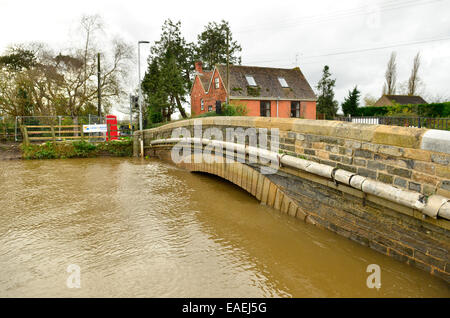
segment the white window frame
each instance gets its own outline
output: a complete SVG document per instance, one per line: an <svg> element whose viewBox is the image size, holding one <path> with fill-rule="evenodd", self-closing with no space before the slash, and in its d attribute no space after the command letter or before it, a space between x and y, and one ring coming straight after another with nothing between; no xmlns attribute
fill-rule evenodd
<svg viewBox="0 0 450 318"><path fill-rule="evenodd" d="M213 110L213 106L211 105L209 106L208 107L208 112L212 112Z"/></svg>
<svg viewBox="0 0 450 318"><path fill-rule="evenodd" d="M219 77L215 78L215 87L217 90L220 86Z"/></svg>
<svg viewBox="0 0 450 318"><path fill-rule="evenodd" d="M249 86L257 86L256 82L253 76L251 75L245 75L245 77Z"/></svg>
<svg viewBox="0 0 450 318"><path fill-rule="evenodd" d="M286 80L284 80L286 79L282 77L278 77L278 80L280 84L283 88L289 88L289 86Z"/></svg>

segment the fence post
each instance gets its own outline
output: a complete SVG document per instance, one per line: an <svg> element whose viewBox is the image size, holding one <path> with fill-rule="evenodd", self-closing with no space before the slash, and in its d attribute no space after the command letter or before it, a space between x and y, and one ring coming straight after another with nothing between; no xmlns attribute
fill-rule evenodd
<svg viewBox="0 0 450 318"><path fill-rule="evenodd" d="M17 117L19 116L16 116L15 119L15 142L19 141L17 139Z"/></svg>
<svg viewBox="0 0 450 318"><path fill-rule="evenodd" d="M56 142L55 130L54 129L54 125L52 122L51 127L51 133L53 141Z"/></svg>
<svg viewBox="0 0 450 318"><path fill-rule="evenodd" d="M84 141L84 135L83 126L81 123L80 128L81 136L81 140Z"/></svg>
<svg viewBox="0 0 450 318"><path fill-rule="evenodd" d="M24 142L27 147L29 144L29 140L28 136L27 127L23 125L21 125L21 128L20 126L22 133Z"/></svg>
<svg viewBox="0 0 450 318"><path fill-rule="evenodd" d="M418 128L421 128L421 119L419 116L418 121Z"/></svg>
<svg viewBox="0 0 450 318"><path fill-rule="evenodd" d="M59 136L59 140L61 140L61 127L62 123L61 116L58 116L58 126Z"/></svg>
<svg viewBox="0 0 450 318"><path fill-rule="evenodd" d="M4 130L4 139L7 140L8 140L8 136L7 125L5 121L5 119L3 116L2 118Z"/></svg>

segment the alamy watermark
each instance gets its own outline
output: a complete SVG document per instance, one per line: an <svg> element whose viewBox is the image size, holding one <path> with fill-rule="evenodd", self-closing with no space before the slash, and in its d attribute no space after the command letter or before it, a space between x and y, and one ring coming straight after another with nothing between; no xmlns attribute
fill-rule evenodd
<svg viewBox="0 0 450 318"><path fill-rule="evenodd" d="M367 287L370 289L374 289L375 287L378 291L381 287L381 269L379 265L375 264L369 264L366 270L367 273L371 273L368 277L366 281Z"/></svg>
<svg viewBox="0 0 450 318"><path fill-rule="evenodd" d="M177 164L183 163L231 163L236 162L262 165L259 170L263 174L273 174L277 172L279 167L279 128L270 129L264 128L235 128L229 127L225 129L225 137L222 130L214 127L203 130L202 123L199 119L194 121L193 137L191 131L183 127L177 128L172 131L172 139L182 138L172 149L171 154L172 161ZM203 147L202 140L211 140L209 144Z"/></svg>
<svg viewBox="0 0 450 318"><path fill-rule="evenodd" d="M81 288L81 271L80 266L79 266L75 264L69 264L67 268L67 272L70 274L67 279L66 282L67 287L72 289L73 288Z"/></svg>

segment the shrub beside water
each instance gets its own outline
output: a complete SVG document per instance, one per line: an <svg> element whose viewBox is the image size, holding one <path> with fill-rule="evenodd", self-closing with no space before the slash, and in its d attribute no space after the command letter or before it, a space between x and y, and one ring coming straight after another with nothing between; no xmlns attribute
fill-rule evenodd
<svg viewBox="0 0 450 318"><path fill-rule="evenodd" d="M91 143L84 141L51 142L51 141L41 144L22 145L22 150L23 152L22 157L25 159L54 159L77 158L83 158L96 157L100 155L108 155L122 157L131 157L133 145L131 139L127 139L125 140L104 142L100 143Z"/></svg>
<svg viewBox="0 0 450 318"><path fill-rule="evenodd" d="M133 143L131 138L128 139L119 141L113 141L102 143L97 144L96 149L97 153L102 152L106 154L108 154L119 157L131 157L133 154Z"/></svg>

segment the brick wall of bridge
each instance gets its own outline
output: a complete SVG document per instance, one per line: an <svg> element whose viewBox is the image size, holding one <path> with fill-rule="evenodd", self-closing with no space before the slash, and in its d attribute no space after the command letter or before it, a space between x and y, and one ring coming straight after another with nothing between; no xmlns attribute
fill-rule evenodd
<svg viewBox="0 0 450 318"><path fill-rule="evenodd" d="M221 128L225 137L227 127L258 128L280 128L280 149L284 153L342 169L400 188L420 192L426 195L439 194L450 198L450 145L447 153L430 151L422 149L422 137L427 129L410 128L359 124L330 121L249 117L217 117L201 119L203 129L211 127ZM193 120L188 120L166 125L154 131L156 137L170 138L172 129L183 126L190 128L192 133Z"/></svg>

